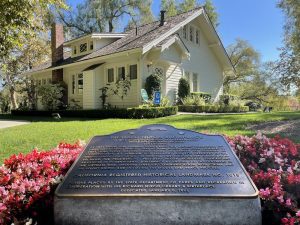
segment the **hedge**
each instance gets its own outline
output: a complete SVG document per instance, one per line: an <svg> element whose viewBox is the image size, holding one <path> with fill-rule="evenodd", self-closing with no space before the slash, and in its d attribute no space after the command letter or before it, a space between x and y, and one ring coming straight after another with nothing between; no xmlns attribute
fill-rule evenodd
<svg viewBox="0 0 300 225"><path fill-rule="evenodd" d="M183 112L190 112L199 113L203 112L210 113L232 113L243 112L247 112L249 111L249 107L247 106L235 106L209 105L198 106L190 105L192 106L185 105L182 105L178 106L178 111Z"/></svg>
<svg viewBox="0 0 300 225"><path fill-rule="evenodd" d="M176 114L178 110L177 106L170 106L166 107L156 107L140 108L116 109L82 110L65 110L43 111L34 110L36 111L30 111L12 110L11 113L12 115L23 116L40 116L51 117L53 113L58 113L62 117L69 117L92 118L97 118L101 119L112 118L154 118L168 116Z"/></svg>

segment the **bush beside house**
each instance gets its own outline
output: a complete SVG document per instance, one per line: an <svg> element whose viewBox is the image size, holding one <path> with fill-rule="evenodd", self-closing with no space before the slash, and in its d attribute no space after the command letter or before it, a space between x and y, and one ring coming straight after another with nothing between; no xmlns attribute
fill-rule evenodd
<svg viewBox="0 0 300 225"><path fill-rule="evenodd" d="M50 151L44 152L40 152L35 149L30 153L26 155L21 154L12 156L4 162L4 165L0 169L0 224L16 224L23 225L28 222L46 225L53 224L53 194L56 187L78 155L82 152L83 146L83 142L79 142L73 145L62 143L56 148ZM272 224L292 225L300 223L300 191L299 187L300 183L300 145L296 145L290 140L278 137L272 138L268 138L260 134L252 137L237 136L232 138L226 137L229 143L238 156L259 190L259 195L261 199L263 220L263 225Z"/></svg>
<svg viewBox="0 0 300 225"><path fill-rule="evenodd" d="M11 111L12 115L23 116L42 116L51 117L53 113L58 113L61 117L96 118L100 119L115 118L134 118L132 119L139 118L137 119L144 118L152 118L163 117L172 115L176 115L178 111L178 106L167 106L165 107L141 107L127 108L129 109L123 108L110 109L88 110L64 110L42 111L29 111L13 110Z"/></svg>
<svg viewBox="0 0 300 225"><path fill-rule="evenodd" d="M204 113L202 112L209 113L236 113L247 112L249 111L249 107L247 106L243 106L235 105L237 106L231 105L227 106L219 105L182 105L178 106L178 111L183 112Z"/></svg>

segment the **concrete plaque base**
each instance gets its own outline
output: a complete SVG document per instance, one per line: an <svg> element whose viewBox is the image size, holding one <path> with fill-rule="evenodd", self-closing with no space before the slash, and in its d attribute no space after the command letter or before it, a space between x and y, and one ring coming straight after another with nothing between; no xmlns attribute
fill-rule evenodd
<svg viewBox="0 0 300 225"><path fill-rule="evenodd" d="M55 204L54 212L56 225L163 225L215 225L261 225L261 210L259 198L219 198L185 197L165 197L111 197L107 198L103 197L94 198L84 197L79 198L61 197L55 197Z"/></svg>

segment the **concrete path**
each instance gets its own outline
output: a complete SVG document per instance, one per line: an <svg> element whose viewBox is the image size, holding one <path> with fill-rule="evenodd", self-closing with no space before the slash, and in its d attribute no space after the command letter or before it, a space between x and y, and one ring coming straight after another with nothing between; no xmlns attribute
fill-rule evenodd
<svg viewBox="0 0 300 225"><path fill-rule="evenodd" d="M28 124L31 122L25 121L16 121L4 120L0 120L0 129L11 127L16 126Z"/></svg>

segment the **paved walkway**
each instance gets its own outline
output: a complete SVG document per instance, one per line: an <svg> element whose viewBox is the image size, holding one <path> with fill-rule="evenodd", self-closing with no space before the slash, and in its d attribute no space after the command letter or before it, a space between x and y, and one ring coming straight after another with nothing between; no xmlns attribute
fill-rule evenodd
<svg viewBox="0 0 300 225"><path fill-rule="evenodd" d="M11 127L16 126L28 124L31 122L25 121L16 121L4 120L0 120L0 129Z"/></svg>

